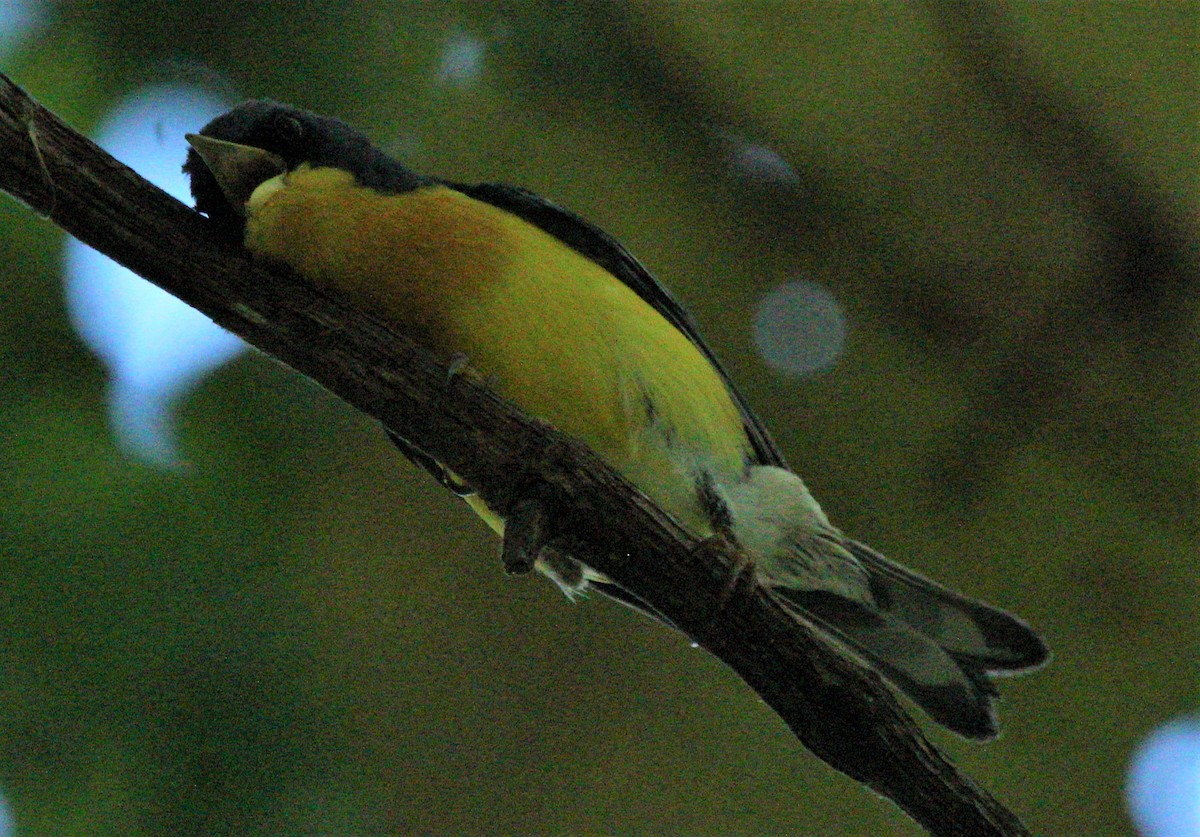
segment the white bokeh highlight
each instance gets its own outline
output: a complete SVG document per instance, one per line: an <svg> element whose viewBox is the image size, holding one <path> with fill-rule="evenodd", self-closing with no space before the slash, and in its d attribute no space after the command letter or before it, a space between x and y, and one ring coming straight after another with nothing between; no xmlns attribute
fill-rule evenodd
<svg viewBox="0 0 1200 837"><path fill-rule="evenodd" d="M5 57L22 42L38 31L48 16L50 4L44 0L0 0L0 58Z"/></svg>
<svg viewBox="0 0 1200 837"><path fill-rule="evenodd" d="M112 428L119 445L131 455L149 464L166 467L182 463L173 414L181 399L208 374L243 351L246 345L193 309L76 240L71 238L66 245L64 281L69 314L80 335L106 366L110 376L108 400ZM96 142L148 180L184 202L191 204L187 182L180 168L187 152L184 133L195 131L227 108L227 102L195 86L163 85L146 88L120 102L99 127Z"/></svg>
<svg viewBox="0 0 1200 837"><path fill-rule="evenodd" d="M484 69L487 46L483 40L465 31L457 31L448 38L440 53L436 78L439 83L457 86L466 86L478 80Z"/></svg>
<svg viewBox="0 0 1200 837"><path fill-rule="evenodd" d="M800 179L794 167L783 154L767 144L751 139L731 128L714 128L713 135L721 147L728 174L733 178L753 187L763 188L782 187L794 187L800 184Z"/></svg>
<svg viewBox="0 0 1200 837"><path fill-rule="evenodd" d="M1137 827L1141 837L1198 837L1200 833L1200 718L1187 718L1170 722L1151 733L1134 754L1128 774L1127 799L1131 818Z"/></svg>
<svg viewBox="0 0 1200 837"><path fill-rule="evenodd" d="M793 376L808 376L827 370L835 365L845 350L848 328L842 307L825 287L811 281L797 280L781 284L764 295L756 310L753 327L753 340L762 358L777 371Z"/></svg>
<svg viewBox="0 0 1200 837"><path fill-rule="evenodd" d="M764 144L753 142L730 132L726 132L721 135L729 144L729 164L733 174L747 181L759 184L794 185L800 181L794 168L779 152Z"/></svg>

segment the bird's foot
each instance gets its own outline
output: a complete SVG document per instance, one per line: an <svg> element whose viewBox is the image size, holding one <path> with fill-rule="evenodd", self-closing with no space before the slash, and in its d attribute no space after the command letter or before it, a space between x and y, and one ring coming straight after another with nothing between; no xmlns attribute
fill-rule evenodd
<svg viewBox="0 0 1200 837"><path fill-rule="evenodd" d="M719 598L719 606L723 607L731 601L741 588L753 589L755 582L754 561L729 535L718 533L701 541L694 550L701 555L708 553L713 554L714 562L721 562L722 557L732 551L736 556L735 563L729 567L729 573Z"/></svg>
<svg viewBox="0 0 1200 837"><path fill-rule="evenodd" d="M469 366L469 357L464 353L459 352L452 355L449 359L446 376L446 383L449 384L457 377L464 374Z"/></svg>
<svg viewBox="0 0 1200 837"><path fill-rule="evenodd" d="M545 503L538 499L531 498L517 501L505 519L502 553L502 561L506 573L513 575L527 574L531 572L543 550L551 546L546 524L548 519Z"/></svg>

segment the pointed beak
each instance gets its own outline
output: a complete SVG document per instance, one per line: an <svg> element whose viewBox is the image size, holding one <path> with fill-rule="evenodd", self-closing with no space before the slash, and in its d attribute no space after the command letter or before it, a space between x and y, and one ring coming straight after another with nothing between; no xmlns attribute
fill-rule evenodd
<svg viewBox="0 0 1200 837"><path fill-rule="evenodd" d="M265 181L286 172L287 168L283 158L271 152L251 146L234 143L196 134L185 134L186 140L197 153L211 172L232 208L240 214L245 214L245 205L256 188Z"/></svg>

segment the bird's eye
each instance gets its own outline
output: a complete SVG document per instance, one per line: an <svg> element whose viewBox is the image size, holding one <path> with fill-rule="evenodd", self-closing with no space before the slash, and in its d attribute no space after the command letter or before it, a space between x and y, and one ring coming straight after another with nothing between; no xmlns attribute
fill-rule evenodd
<svg viewBox="0 0 1200 837"><path fill-rule="evenodd" d="M279 137L286 143L294 143L302 138L304 130L300 120L293 116L286 114L279 114L275 120L275 129Z"/></svg>

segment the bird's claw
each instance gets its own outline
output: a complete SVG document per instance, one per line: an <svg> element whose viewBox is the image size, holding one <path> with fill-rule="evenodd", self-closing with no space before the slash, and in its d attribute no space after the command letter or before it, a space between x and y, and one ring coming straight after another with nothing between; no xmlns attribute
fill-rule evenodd
<svg viewBox="0 0 1200 837"><path fill-rule="evenodd" d="M544 504L536 499L525 499L517 502L505 520L505 526L502 549L502 560L506 573L514 575L528 574L534 567L542 551L549 545L546 526L547 516Z"/></svg>
<svg viewBox="0 0 1200 837"><path fill-rule="evenodd" d="M469 357L464 353L456 353L450 357L447 369L446 378L446 384L450 383L467 369L469 364Z"/></svg>
<svg viewBox="0 0 1200 837"><path fill-rule="evenodd" d="M729 569L729 573L720 595L719 604L722 608L731 601L740 588L747 585L752 590L755 578L753 559L725 534L717 534L704 539L697 545L696 551L700 553L709 552L719 555L728 555L731 545L737 557L735 562Z"/></svg>

